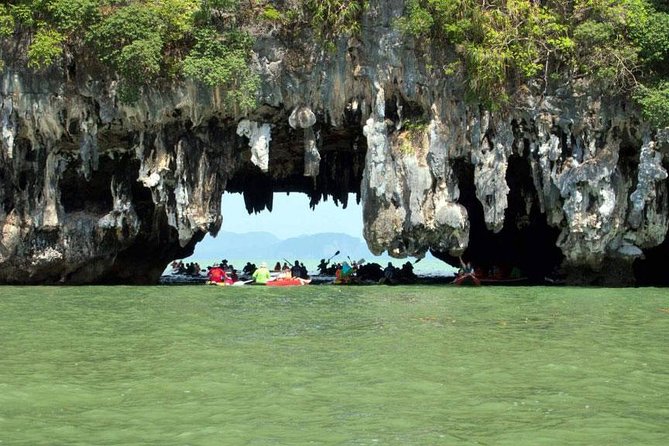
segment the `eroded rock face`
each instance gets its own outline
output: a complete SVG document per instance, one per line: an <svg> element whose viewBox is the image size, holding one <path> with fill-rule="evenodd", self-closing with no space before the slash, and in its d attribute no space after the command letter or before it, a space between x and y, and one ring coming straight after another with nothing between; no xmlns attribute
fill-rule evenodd
<svg viewBox="0 0 669 446"><path fill-rule="evenodd" d="M249 213L272 208L272 191L306 192L314 204L328 196L345 205L349 192L358 193L363 205L364 235L372 252L421 257L429 250L453 264L461 254L482 267L516 267L538 279L560 266L572 283L629 284L644 271L644 284L661 274L643 263L646 255L653 261L666 253L669 210L665 153L669 152L669 131L649 128L622 98L607 98L580 86L536 95L530 85L516 93L512 107L492 113L465 101L460 78L444 76L425 62L424 51L400 35L393 24L405 6L400 0L370 2L359 38L338 40L335 53L322 51L309 36L289 43L274 37L258 37L253 65L262 78L258 109L244 114L224 104L224 93L187 83L168 90L147 90L135 105L118 102L115 83L83 65L72 70L33 74L10 62L2 77L1 101L2 148L0 152L0 283L152 283L171 259L186 257L207 232L216 233L222 224L220 204L223 191L244 193Z"/></svg>

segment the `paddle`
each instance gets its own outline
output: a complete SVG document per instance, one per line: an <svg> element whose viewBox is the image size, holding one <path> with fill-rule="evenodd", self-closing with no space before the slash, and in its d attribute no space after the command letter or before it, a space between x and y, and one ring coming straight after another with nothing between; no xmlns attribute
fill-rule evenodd
<svg viewBox="0 0 669 446"><path fill-rule="evenodd" d="M327 259L327 261L328 263L331 259L340 254L340 252L338 249L331 257Z"/></svg>

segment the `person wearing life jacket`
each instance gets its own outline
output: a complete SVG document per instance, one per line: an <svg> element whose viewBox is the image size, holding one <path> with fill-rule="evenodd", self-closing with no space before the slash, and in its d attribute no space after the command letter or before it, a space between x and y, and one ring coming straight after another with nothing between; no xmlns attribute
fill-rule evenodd
<svg viewBox="0 0 669 446"><path fill-rule="evenodd" d="M230 284L234 284L235 282L239 281L239 277L236 270L231 264L231 266L230 275L229 273Z"/></svg>
<svg viewBox="0 0 669 446"><path fill-rule="evenodd" d="M252 277L256 284L266 284L270 280L271 276L269 271L265 262L261 262L260 267L253 272Z"/></svg>
<svg viewBox="0 0 669 446"><path fill-rule="evenodd" d="M347 262L343 262L340 268L336 269L336 276L335 283L340 284L346 284L350 283L354 271L351 267Z"/></svg>
<svg viewBox="0 0 669 446"><path fill-rule="evenodd" d="M207 274L209 279L206 284L219 285L224 285L226 280L227 276L224 270L218 265L209 268L209 270Z"/></svg>

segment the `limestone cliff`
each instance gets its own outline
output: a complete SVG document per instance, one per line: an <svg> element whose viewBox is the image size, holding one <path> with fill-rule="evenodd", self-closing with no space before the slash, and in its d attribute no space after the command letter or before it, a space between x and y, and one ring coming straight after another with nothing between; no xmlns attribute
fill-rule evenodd
<svg viewBox="0 0 669 446"><path fill-rule="evenodd" d="M160 89L147 89L132 106L119 102L114 79L100 74L93 62L75 59L47 73L32 73L17 59L4 68L1 91L2 149L0 155L0 283L153 283L170 260L187 256L207 232L216 233L222 225L221 198L224 191L243 192L249 212L270 208L272 191L306 191L315 205L326 195L346 204L347 193L356 192L363 203L365 236L371 251L401 257L423 255L429 250L453 264L461 253L483 267L518 267L537 279L560 267L572 283L623 284L664 282L655 261L666 253L669 210L665 156L669 150L669 131L650 128L624 98L606 96L583 85L562 86L545 92L530 85L517 88L511 106L494 113L464 99L461 78L441 75L428 64L425 52L397 31L393 21L403 12L403 1L372 1L364 17L359 37L338 39L335 51L324 51L305 30L302 39L289 41L270 31L257 37L253 65L262 80L257 109L244 115L221 102L221 91L187 83ZM429 60L447 56L435 48Z"/></svg>

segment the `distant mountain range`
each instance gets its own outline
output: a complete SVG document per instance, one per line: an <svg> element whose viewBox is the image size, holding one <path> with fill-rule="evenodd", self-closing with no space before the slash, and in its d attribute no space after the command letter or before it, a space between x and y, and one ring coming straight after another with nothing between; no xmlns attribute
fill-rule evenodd
<svg viewBox="0 0 669 446"><path fill-rule="evenodd" d="M214 238L209 238L197 245L193 258L198 259L229 259L241 260L250 259L254 260L265 259L269 264L286 259L290 261L299 260L329 258L339 251L334 260L346 260L348 256L355 261L363 258L371 260L373 256L362 239L341 233L322 233L284 239L280 239L270 233L262 232L237 233L222 231Z"/></svg>

